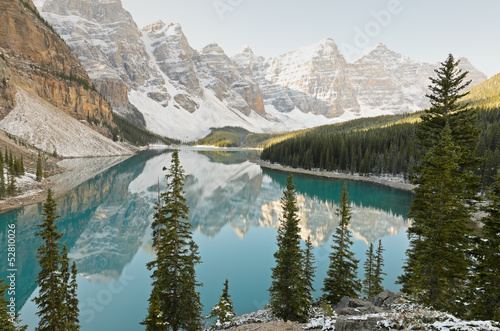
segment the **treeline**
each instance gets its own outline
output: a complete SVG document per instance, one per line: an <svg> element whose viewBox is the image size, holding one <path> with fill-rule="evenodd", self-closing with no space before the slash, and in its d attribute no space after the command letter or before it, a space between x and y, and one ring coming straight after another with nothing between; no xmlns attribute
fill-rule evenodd
<svg viewBox="0 0 500 331"><path fill-rule="evenodd" d="M122 141L124 140L136 146L144 146L150 144L162 143L169 145L174 142L179 142L177 141L171 140L160 136L149 131L139 126L119 115L113 112L113 121L116 125L118 127L112 130L113 140L118 140L118 135L121 135Z"/></svg>
<svg viewBox="0 0 500 331"><path fill-rule="evenodd" d="M198 140L196 143L200 145L206 145L220 147L232 147L255 148L264 148L271 145L296 136L311 130L311 129L300 130L298 131L275 133L252 133L242 128L236 127L227 127L212 129L211 133L204 138Z"/></svg>
<svg viewBox="0 0 500 331"><path fill-rule="evenodd" d="M6 148L4 155L0 150L0 199L15 195L16 191L16 182L15 178L25 174L23 155L19 159L11 152L13 151Z"/></svg>
<svg viewBox="0 0 500 331"><path fill-rule="evenodd" d="M17 194L18 190L16 182L16 178L22 177L25 173L24 158L22 154L18 157L11 150L6 147L4 153L0 150L0 199L8 198ZM43 180L42 156L40 152L39 152L36 165L36 180L39 181Z"/></svg>
<svg viewBox="0 0 500 331"><path fill-rule="evenodd" d="M242 145L242 143L249 133L250 132L242 128L236 127L224 127L219 129L212 129L212 132L204 138L198 140L198 145L206 145L220 147L238 147Z"/></svg>
<svg viewBox="0 0 500 331"><path fill-rule="evenodd" d="M297 168L356 173L364 175L372 174L377 175L383 174L402 175L406 180L411 174L412 165L419 163L419 155L414 146L416 120L417 114L412 114L405 118L400 115L392 120L390 116L371 119L374 128L366 128L367 118L362 121L354 120L341 125L334 125L321 127L306 133L270 146L262 150L261 159ZM500 109L478 110L478 116L476 126L481 132L478 138L476 154L483 159L481 167L477 170L482 179L482 185L483 189L491 184L500 164L500 151L499 146L500 130Z"/></svg>

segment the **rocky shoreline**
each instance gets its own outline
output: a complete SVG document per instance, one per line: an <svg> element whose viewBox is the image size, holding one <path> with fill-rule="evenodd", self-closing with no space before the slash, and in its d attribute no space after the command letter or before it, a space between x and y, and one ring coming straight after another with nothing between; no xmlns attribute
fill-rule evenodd
<svg viewBox="0 0 500 331"><path fill-rule="evenodd" d="M345 297L334 307L328 307L320 303L315 304L311 310L311 317L307 323L285 322L274 319L267 308L256 312L236 317L232 326L226 330L243 331L257 330L262 331L297 330L324 330L347 331L382 330L386 331L393 330L443 330L479 331L493 330L500 331L500 324L490 321L464 321L449 314L422 307L408 300L402 292L396 293L386 290L373 298L365 299L357 299Z"/></svg>
<svg viewBox="0 0 500 331"><path fill-rule="evenodd" d="M43 202L46 200L48 188L52 189L56 198L80 184L132 156L126 155L124 156L73 158L57 159L50 162L50 169L49 176L41 182L36 181L33 173L27 172L22 180L16 179L19 187L20 194L0 201L0 212L4 212L26 206Z"/></svg>
<svg viewBox="0 0 500 331"><path fill-rule="evenodd" d="M372 177L339 173L317 170L307 170L298 168L294 168L277 164L273 164L269 162L260 160L252 160L251 162L261 166L263 168L288 172L297 173L314 176L338 179L352 180L368 182L382 185L397 189L406 191L413 192L415 185L386 178L378 177Z"/></svg>

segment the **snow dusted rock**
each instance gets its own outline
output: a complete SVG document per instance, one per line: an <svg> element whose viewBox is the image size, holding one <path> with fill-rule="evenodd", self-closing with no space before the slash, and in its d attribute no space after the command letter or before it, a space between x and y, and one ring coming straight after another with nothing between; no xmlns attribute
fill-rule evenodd
<svg viewBox="0 0 500 331"><path fill-rule="evenodd" d="M165 82L152 63L148 53L141 40L142 35L129 13L124 10L119 0L68 0L47 0L40 9L41 13L53 26L74 52L87 71L90 77L96 86L111 103L115 111L132 119L144 126L144 119L132 105L128 103L127 93L129 89L147 88L168 98L167 92L162 89Z"/></svg>
<svg viewBox="0 0 500 331"><path fill-rule="evenodd" d="M266 59L256 55L246 46L230 59L218 44L210 44L199 51L192 49L179 24L154 23L139 31L130 14L121 6L120 0L37 0L37 4L43 15L66 41L89 72L90 77L119 113L142 124L155 133L182 140L191 140L203 137L213 128L228 126L238 126L253 132L288 131L344 121L355 118L400 113L422 109L429 105L425 96L429 82L428 78L439 65L416 62L381 45L353 64L347 63L332 39L325 39L313 45L302 47L288 53ZM466 59L462 59L463 68L469 70L475 85L487 77L473 67Z"/></svg>
<svg viewBox="0 0 500 331"><path fill-rule="evenodd" d="M103 136L88 127L84 124L63 112L38 96L33 92L18 88L16 96L16 106L0 123L0 128L5 131L22 139L32 145L48 153L56 153L61 156L66 157L83 157L102 156L123 155L133 153L130 149Z"/></svg>
<svg viewBox="0 0 500 331"><path fill-rule="evenodd" d="M161 21L158 21L143 28L143 32L150 38L146 42L160 70L172 80L173 84L178 88L185 91L182 95L187 100L191 100L188 95L199 97L203 96L203 90L196 72L194 62L199 56L197 52L191 48L179 24L171 24L167 25ZM195 111L198 106L196 102L192 101L193 106L182 107L191 112Z"/></svg>
<svg viewBox="0 0 500 331"><path fill-rule="evenodd" d="M335 312L340 315L360 315L378 313L382 312L382 309L376 307L370 302L365 300L352 298L346 296L342 298L340 302L335 306Z"/></svg>
<svg viewBox="0 0 500 331"><path fill-rule="evenodd" d="M432 64L415 61L406 56L396 53L383 44L378 44L371 52L349 66L348 74L356 93L357 99L364 113L383 111L395 114L420 110L431 106L425 93L428 93L429 77L435 76L434 69L438 68L438 64ZM468 78L473 80L471 87L485 80L486 76L471 65L467 59L461 58L460 68L469 72Z"/></svg>
<svg viewBox="0 0 500 331"><path fill-rule="evenodd" d="M347 78L347 63L332 39L325 39L316 44L300 48L288 53L265 60L263 67L263 78L256 78L264 93L265 103L273 104L277 109L285 112L297 108L306 113L310 112L319 115L323 115L329 118L338 117L347 111L355 113L360 111L352 86ZM289 98L282 98L284 92ZM276 89L272 86L277 85L281 89Z"/></svg>
<svg viewBox="0 0 500 331"><path fill-rule="evenodd" d="M263 324L249 324L236 327L229 328L228 330L243 331L251 331L255 330L270 331L294 330L303 330L302 326L296 323L288 321L286 322L278 321L276 322L271 322Z"/></svg>
<svg viewBox="0 0 500 331"><path fill-rule="evenodd" d="M390 330L388 329L383 329L378 327L378 323L384 318L378 314L374 316L363 316L363 318L356 319L352 318L345 318L341 317L337 319L333 330L338 331L355 331L378 330Z"/></svg>
<svg viewBox="0 0 500 331"><path fill-rule="evenodd" d="M395 301L403 296L403 292L394 293L388 290L385 290L374 297L372 301L375 306L380 307L386 308L390 308L391 306Z"/></svg>
<svg viewBox="0 0 500 331"><path fill-rule="evenodd" d="M256 84L251 80L247 80L241 77L231 60L216 43L208 45L200 50L201 61L197 65L199 71L205 82L206 87L214 91L216 96L221 100L226 100L228 106L237 109L244 114L248 116L252 109L259 114L264 114L264 105L260 90Z"/></svg>

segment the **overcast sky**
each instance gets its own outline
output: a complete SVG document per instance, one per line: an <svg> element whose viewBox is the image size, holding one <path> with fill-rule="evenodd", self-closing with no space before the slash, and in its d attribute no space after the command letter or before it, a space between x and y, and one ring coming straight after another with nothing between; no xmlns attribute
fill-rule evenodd
<svg viewBox="0 0 500 331"><path fill-rule="evenodd" d="M450 54L466 57L480 70L490 77L500 72L500 1L494 0L289 0L122 0L123 6L131 13L140 28L157 20L180 23L192 47L199 49L212 42L218 43L230 57L244 45L249 45L255 53L266 57L282 54L302 46L313 44L324 38L333 38L348 61L359 58L365 49L384 43L391 49L415 60L430 62L442 61Z"/></svg>

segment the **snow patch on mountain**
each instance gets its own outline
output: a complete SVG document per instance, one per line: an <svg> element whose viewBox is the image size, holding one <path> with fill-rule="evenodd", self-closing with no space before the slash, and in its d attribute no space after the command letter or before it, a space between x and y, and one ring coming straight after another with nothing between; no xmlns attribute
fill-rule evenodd
<svg viewBox="0 0 500 331"><path fill-rule="evenodd" d="M65 157L81 157L104 156L124 155L133 153L130 149L124 145L113 141L101 135L74 118L55 107L32 92L18 88L16 95L16 106L0 123L0 129L1 129L24 140L30 144L46 152L51 153L55 152L59 155Z"/></svg>
<svg viewBox="0 0 500 331"><path fill-rule="evenodd" d="M326 38L315 44L302 47L282 55L266 58L254 54L247 44L234 57L228 57L219 45L212 43L197 51L191 47L179 24L166 24L158 20L140 30L118 0L88 0L80 3L61 0L36 0L39 10L65 40L89 72L90 76L104 95L113 102L113 95L121 95L113 104L122 105L117 111L127 117L123 103L128 100L143 114L148 129L161 135L186 141L203 137L213 128L228 126L238 126L253 132L290 131L362 117L409 112L426 108L430 105L425 95L428 91L429 79L439 65L419 62L392 51L383 44L378 45L353 63L347 62L332 39ZM475 85L487 78L463 58L463 68L469 71Z"/></svg>

